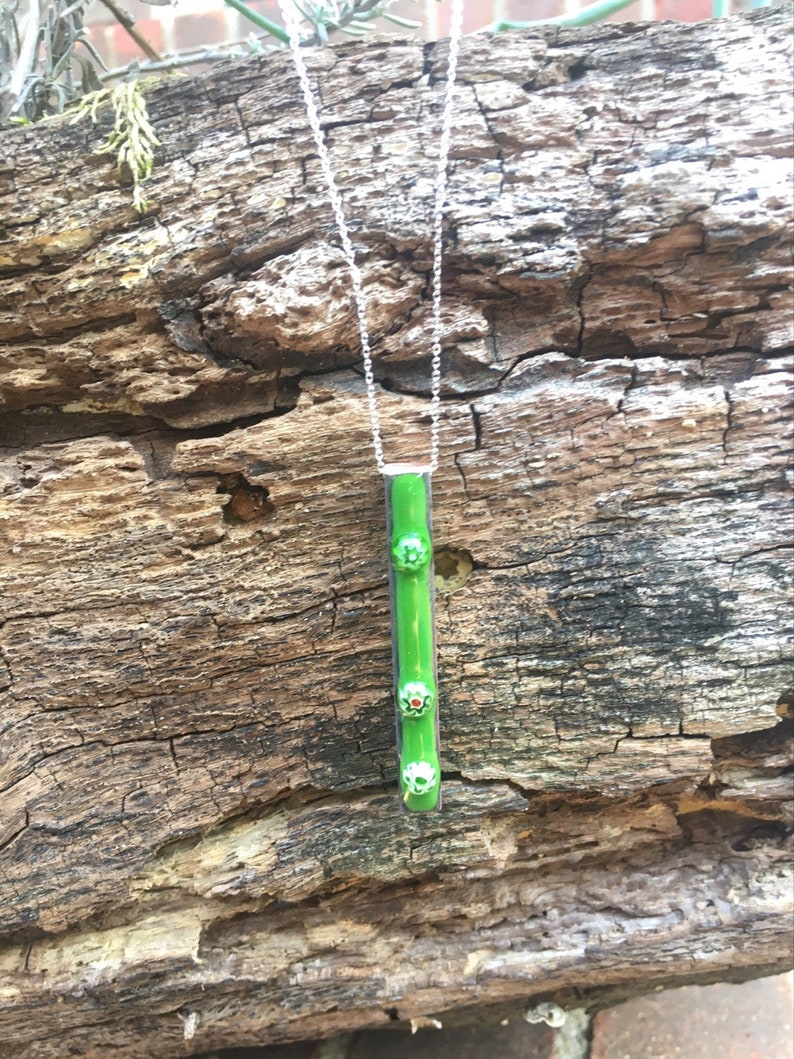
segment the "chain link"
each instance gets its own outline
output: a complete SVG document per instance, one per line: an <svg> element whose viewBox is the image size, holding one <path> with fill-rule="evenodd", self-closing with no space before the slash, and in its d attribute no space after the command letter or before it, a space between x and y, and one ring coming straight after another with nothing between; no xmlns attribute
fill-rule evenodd
<svg viewBox="0 0 794 1059"><path fill-rule="evenodd" d="M367 392L373 447L378 471L383 473L386 466L368 326L368 303L346 220L342 200L327 148L314 95L301 49L300 22L293 0L278 0L287 32L309 121L350 278L360 336L365 383ZM434 189L433 221L432 302L431 324L430 471L436 471L439 458L442 323L441 318L441 280L443 253L443 219L447 185L447 172L452 126L454 88L457 72L457 61L462 24L463 0L452 0L448 63L442 115L438 160Z"/></svg>

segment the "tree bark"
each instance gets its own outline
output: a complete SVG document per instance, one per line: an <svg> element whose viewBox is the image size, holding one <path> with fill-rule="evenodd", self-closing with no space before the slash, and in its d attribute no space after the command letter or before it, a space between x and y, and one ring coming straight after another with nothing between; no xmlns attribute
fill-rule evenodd
<svg viewBox="0 0 794 1059"><path fill-rule="evenodd" d="M444 786L443 812L415 818L397 812L383 501L373 458L349 285L288 57L276 54L157 84L147 102L162 145L141 219L107 156L92 153L110 127L62 118L2 133L0 528L3 537L0 758L0 1055L168 1057L229 1045L294 1040L473 1007L544 1000L591 1005L663 985L751 976L791 966L790 601L790 5L744 18L692 25L646 24L471 38L463 43L448 215L442 452L434 483ZM420 457L427 447L429 219L445 46L375 41L312 54L330 143L365 272L388 458Z"/></svg>

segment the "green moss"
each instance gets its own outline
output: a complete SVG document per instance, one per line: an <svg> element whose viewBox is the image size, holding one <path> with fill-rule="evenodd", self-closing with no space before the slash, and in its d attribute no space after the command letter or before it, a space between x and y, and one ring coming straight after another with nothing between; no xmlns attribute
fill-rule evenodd
<svg viewBox="0 0 794 1059"><path fill-rule="evenodd" d="M81 99L74 121L88 115L95 123L98 109L109 102L115 109L115 123L106 143L98 149L97 153L115 155L119 177L129 174L133 187L133 206L141 215L147 211L148 203L143 194L142 184L151 174L154 163L154 150L160 143L149 120L145 99L137 81L125 81L110 89L106 88L88 94Z"/></svg>

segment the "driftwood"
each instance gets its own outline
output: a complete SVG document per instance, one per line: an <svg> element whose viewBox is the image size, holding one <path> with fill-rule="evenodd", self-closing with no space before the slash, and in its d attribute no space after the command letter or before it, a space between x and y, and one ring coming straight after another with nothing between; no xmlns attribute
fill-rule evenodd
<svg viewBox="0 0 794 1059"><path fill-rule="evenodd" d="M484 1005L549 1000L586 1006L666 984L747 977L791 966L789 601L790 487L790 6L720 23L625 25L464 41L450 196L441 464L434 480L444 780L444 811L422 818L397 814L381 484L374 469L347 279L288 58L278 54L159 84L147 96L162 147L140 219L108 156L93 153L112 123L59 119L2 133L0 279L0 533L3 539L0 680L0 1056L172 1057L226 1045L293 1040ZM311 55L370 298L388 456L421 455L426 445L428 222L445 46L374 42Z"/></svg>

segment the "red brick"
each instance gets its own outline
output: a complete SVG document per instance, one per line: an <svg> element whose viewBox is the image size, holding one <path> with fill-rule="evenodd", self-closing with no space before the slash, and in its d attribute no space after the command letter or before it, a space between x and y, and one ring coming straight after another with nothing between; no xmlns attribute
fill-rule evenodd
<svg viewBox="0 0 794 1059"><path fill-rule="evenodd" d="M145 61L147 57L126 30L117 21L105 26L98 24L91 27L90 37L108 66L125 65L134 60ZM159 20L155 17L138 20L134 26L158 52L162 49L162 28Z"/></svg>
<svg viewBox="0 0 794 1059"><path fill-rule="evenodd" d="M685 987L642 997L598 1014L594 1020L590 1059L785 1059L792 1056L792 991L790 975L782 975L737 985L721 984L706 987Z"/></svg>
<svg viewBox="0 0 794 1059"><path fill-rule="evenodd" d="M174 26L174 38L177 51L183 51L208 45L214 45L227 41L227 26L224 10L197 15L177 15Z"/></svg>
<svg viewBox="0 0 794 1059"><path fill-rule="evenodd" d="M655 7L656 18L660 20L674 20L684 22L693 22L711 18L713 13L713 0L656 0Z"/></svg>
<svg viewBox="0 0 794 1059"><path fill-rule="evenodd" d="M355 1035L352 1047L345 1059L462 1059L553 1059L555 1032L545 1025L530 1025L518 1017L504 1026L482 1027L467 1027L451 1029L421 1029L414 1035L405 1030L363 1032Z"/></svg>

